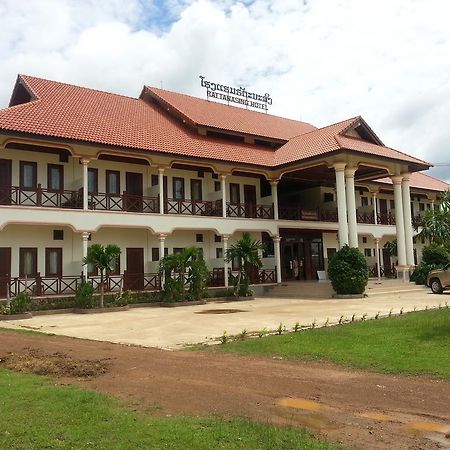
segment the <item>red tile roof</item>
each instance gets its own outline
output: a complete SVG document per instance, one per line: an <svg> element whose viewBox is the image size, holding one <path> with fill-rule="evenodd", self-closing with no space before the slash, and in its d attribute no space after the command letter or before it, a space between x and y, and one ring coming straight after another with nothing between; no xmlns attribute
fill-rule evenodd
<svg viewBox="0 0 450 450"><path fill-rule="evenodd" d="M410 181L410 187L428 190L441 192L450 189L450 184L447 183L431 176L421 172L415 172L411 174ZM392 185L392 180L389 178L381 178L375 182Z"/></svg>
<svg viewBox="0 0 450 450"><path fill-rule="evenodd" d="M183 114L194 120L217 127L227 127L231 130L249 134L260 133L265 136L272 133L273 137L286 136L303 130L303 134L293 137L277 150L261 146L202 136L192 131L176 118L166 113L164 109L151 102L28 76L18 76L20 80L32 91L37 99L27 103L0 110L0 129L119 147L166 153L185 157L202 158L248 164L265 167L274 167L344 149L371 154L415 164L424 169L430 164L392 149L342 135L346 130L359 122L361 118L354 118L317 130L311 125L256 112L218 104L175 93L171 93L151 88L153 93L171 104L173 108L183 110Z"/></svg>
<svg viewBox="0 0 450 450"><path fill-rule="evenodd" d="M323 155L338 150L350 150L396 160L404 161L421 165L430 166L430 164L419 159L385 146L374 144L364 140L346 136L344 133L350 126L360 123L360 117L356 117L298 136L290 140L277 151L275 162L279 165L299 160Z"/></svg>
<svg viewBox="0 0 450 450"><path fill-rule="evenodd" d="M145 86L144 92L172 107L188 120L198 125L213 128L275 139L287 140L293 137L317 129L313 125L306 123L251 110L244 109L240 107L230 106L182 94L151 87Z"/></svg>

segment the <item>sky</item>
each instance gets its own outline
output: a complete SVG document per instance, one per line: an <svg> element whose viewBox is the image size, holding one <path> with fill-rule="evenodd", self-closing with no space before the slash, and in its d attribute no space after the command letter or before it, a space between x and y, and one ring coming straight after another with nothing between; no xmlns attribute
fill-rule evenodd
<svg viewBox="0 0 450 450"><path fill-rule="evenodd" d="M200 85L199 75L223 84L246 87L248 91L270 94L273 102L269 113L308 122L320 127L359 115L365 119L386 145L423 159L435 165L429 174L450 181L450 7L449 0L167 0L26 0L0 0L0 62L0 108L7 106L17 74L21 73L137 97L145 84L205 98L205 90Z"/></svg>

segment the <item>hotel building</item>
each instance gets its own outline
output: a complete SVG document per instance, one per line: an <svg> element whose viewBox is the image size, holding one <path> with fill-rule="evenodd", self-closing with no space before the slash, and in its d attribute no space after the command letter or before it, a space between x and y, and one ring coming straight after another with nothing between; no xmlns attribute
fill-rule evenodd
<svg viewBox="0 0 450 450"><path fill-rule="evenodd" d="M393 264L401 277L420 260L422 243L413 241L415 222L426 209L438 204L441 194L449 185L423 173L430 167L429 163L386 146L361 117L355 117L321 128L306 123L145 86L137 99L28 76L18 75L8 107L0 111L0 298L15 294L26 287L36 295L63 294L73 292L83 276L98 284L98 275L81 262L90 243L117 244L123 252L108 281L108 289L159 289L158 264L162 256L192 245L200 246L211 273L210 285L228 286L236 268L223 260L226 249L246 231L266 245L262 254L264 269L251 273L252 283L274 283L293 278L293 260L298 259L300 280L312 280L325 273L330 255L345 244L359 248L366 256L372 275L393 275ZM399 257L391 258L382 245L396 237Z"/></svg>

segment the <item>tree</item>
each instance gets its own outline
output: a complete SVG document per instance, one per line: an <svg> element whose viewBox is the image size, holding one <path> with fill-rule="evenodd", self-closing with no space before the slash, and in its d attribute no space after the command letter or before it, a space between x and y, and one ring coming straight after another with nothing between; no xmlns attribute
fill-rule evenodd
<svg viewBox="0 0 450 450"><path fill-rule="evenodd" d="M120 248L116 245L110 244L105 247L100 244L93 244L88 249L87 255L83 261L83 265L91 264L99 270L100 274L100 307L104 307L104 280L105 274L108 275L114 268L117 259L121 253Z"/></svg>
<svg viewBox="0 0 450 450"><path fill-rule="evenodd" d="M164 289L166 293L172 300L186 299L186 285L190 286L188 293L194 300L199 300L206 290L209 273L207 268L200 248L193 246L185 248L180 253L168 255L162 258L160 262L160 272L165 274L166 277Z"/></svg>
<svg viewBox="0 0 450 450"><path fill-rule="evenodd" d="M440 204L437 208L428 209L417 225L416 229L420 230L417 236L419 238L427 238L432 243L442 245L449 247L450 243L450 190L446 190L443 194Z"/></svg>
<svg viewBox="0 0 450 450"><path fill-rule="evenodd" d="M328 271L328 275L332 283L333 288L338 295L359 294L363 294L368 282L368 277L369 273L367 264L363 254L357 248L353 248L346 245L332 256L329 262Z"/></svg>
<svg viewBox="0 0 450 450"><path fill-rule="evenodd" d="M230 246L226 253L225 258L228 263L234 260L238 261L238 277L235 286L235 290L234 292L236 296L247 296L250 294L249 285L249 280L248 271L251 266L260 269L263 265L258 251L264 249L261 241L253 240L248 232L244 232L242 238L234 244Z"/></svg>

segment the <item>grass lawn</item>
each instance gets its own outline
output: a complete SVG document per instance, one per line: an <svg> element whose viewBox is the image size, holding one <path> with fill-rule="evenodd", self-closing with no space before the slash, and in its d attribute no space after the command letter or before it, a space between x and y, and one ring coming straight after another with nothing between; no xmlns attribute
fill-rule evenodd
<svg viewBox="0 0 450 450"><path fill-rule="evenodd" d="M215 347L221 351L238 353L247 355L251 354L277 356L295 359L310 360L326 360L347 366L371 369L383 372L417 374L431 374L450 379L450 309L436 310L410 313L390 318L360 322L275 336L237 341Z"/></svg>
<svg viewBox="0 0 450 450"><path fill-rule="evenodd" d="M300 429L282 428L253 423L242 419L198 418L175 417L165 418L156 418L131 411L104 395L71 386L56 386L53 379L29 374L22 374L0 369L0 449L149 449L268 449L281 448L286 449L334 450L343 449L340 446L321 442L312 437L309 433Z"/></svg>

